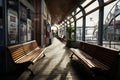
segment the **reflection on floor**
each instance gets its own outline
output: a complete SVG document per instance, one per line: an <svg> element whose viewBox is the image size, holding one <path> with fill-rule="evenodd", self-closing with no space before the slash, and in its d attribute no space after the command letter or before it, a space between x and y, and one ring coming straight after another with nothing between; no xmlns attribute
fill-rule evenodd
<svg viewBox="0 0 120 80"><path fill-rule="evenodd" d="M30 72L26 71L16 80L87 80L89 79L84 79L84 77L86 78L87 76L84 76L83 73L81 73L79 69L80 67L77 62L73 60L74 61L70 61L70 57L69 59L70 54L69 50L66 48L64 43L60 42L57 38L53 38L52 44L49 46L47 48L45 52L46 57L42 58L39 59L35 64L30 66L30 68L31 68L35 75L33 76L29 76Z"/></svg>

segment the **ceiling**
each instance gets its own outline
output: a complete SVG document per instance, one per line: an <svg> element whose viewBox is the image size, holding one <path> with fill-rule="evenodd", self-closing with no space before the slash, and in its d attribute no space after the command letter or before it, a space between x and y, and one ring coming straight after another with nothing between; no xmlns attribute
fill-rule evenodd
<svg viewBox="0 0 120 80"><path fill-rule="evenodd" d="M82 3L86 0L45 0L48 10L50 11L51 17L52 20L51 21L53 25L55 23L58 24L63 21L65 17L69 15L71 13L78 3Z"/></svg>

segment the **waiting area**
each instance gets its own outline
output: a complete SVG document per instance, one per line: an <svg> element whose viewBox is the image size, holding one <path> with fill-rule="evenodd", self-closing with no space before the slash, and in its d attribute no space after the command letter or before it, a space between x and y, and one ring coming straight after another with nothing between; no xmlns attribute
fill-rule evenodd
<svg viewBox="0 0 120 80"><path fill-rule="evenodd" d="M53 38L52 43L50 46L48 46L44 52L45 56L46 55L44 58L40 58L35 64L30 66L30 68L34 71L32 72L36 75L34 76L30 76L32 77L28 76L31 74L27 71L26 71L17 79L20 80L89 80L84 78L87 78L83 76L82 75L81 71L79 71L78 67L80 65L76 63L78 62L71 62L69 56L70 58L70 54L69 49L66 48L65 43L62 42L56 38Z"/></svg>
<svg viewBox="0 0 120 80"><path fill-rule="evenodd" d="M120 0L0 0L0 80L120 80Z"/></svg>
<svg viewBox="0 0 120 80"><path fill-rule="evenodd" d="M33 71L34 75L30 76L31 72L26 70L21 74L12 75L6 76L2 76L2 79L0 79L1 80L6 80L4 79L9 80L7 79L14 80L92 80L92 78L87 74L83 71L83 69L79 63L78 64L77 58L73 58L75 59L71 61L70 56L71 55L69 49L66 47L65 42L61 42L59 39L55 38L53 38L52 43L50 46L48 46L44 52L44 54L47 56L43 57L39 57L39 58L34 64L29 66L29 68Z"/></svg>
<svg viewBox="0 0 120 80"><path fill-rule="evenodd" d="M103 58L100 59L100 57L98 57L94 60L92 57L88 59L88 56L85 55L90 52L86 52L88 53L80 51L80 53L76 53L77 52L73 50L73 52L70 50L74 48L74 46L78 44L78 42L72 42L73 48L68 47L68 44L72 44L70 42L68 43L67 42L58 37L54 37L52 40L52 44L47 47L46 48L42 53L45 55L37 57L37 59L34 64L29 65L28 68L29 69L24 70L21 74L17 73L21 71L20 70L22 70L22 66L21 68L19 71L19 68L16 73L12 75L13 74L0 76L0 80L9 80L7 79L16 80L111 80L119 76L119 73L118 74L118 76L114 77L114 78L110 79L106 77L104 77L104 73L102 74L92 75L94 74L89 73L86 67L85 65L84 67L84 63L90 67L90 70L93 70L98 71L97 73L99 73L99 71L100 70L102 70L106 69L107 67L105 68L105 65L97 64L99 65L94 64L93 62L97 61L95 60L98 58L100 61L103 60ZM89 47L91 46L88 44L84 43L86 45L88 45L86 50L90 51ZM109 52L109 50L109 49L105 49L104 47L103 51L105 54L105 51ZM105 64L108 64L108 61L104 61L101 63ZM116 52L114 50L110 50L111 51L113 51L114 55L120 51ZM112 68L112 62L111 64L109 60L109 63L111 67ZM113 69L107 69L107 70L111 71ZM99 47L100 51L102 48ZM94 51L91 52L95 52L95 51L93 47L93 49ZM94 58L96 54L94 53L94 57L93 55ZM98 69L99 68L103 68L105 69ZM107 56L109 57L113 58L111 56ZM82 44L80 43L84 44L82 42L79 43ZM92 47L94 46L96 45L92 45ZM91 63L92 67L90 65ZM76 46L75 49L76 51ZM108 60L107 58L105 59ZM74 51L75 53L73 53ZM110 51L111 54L112 55L112 54ZM112 59L111 61L113 61ZM116 71L118 72L120 71ZM24 57L23 58L24 60ZM27 59L28 61L28 58ZM102 73L101 71L100 72ZM111 76L112 78L112 75Z"/></svg>

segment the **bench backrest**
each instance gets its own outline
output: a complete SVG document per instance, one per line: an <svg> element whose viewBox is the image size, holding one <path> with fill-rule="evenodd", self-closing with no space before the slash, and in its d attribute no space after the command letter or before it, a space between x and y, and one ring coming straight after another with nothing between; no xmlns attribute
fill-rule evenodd
<svg viewBox="0 0 120 80"><path fill-rule="evenodd" d="M33 42L32 40L32 48L34 49L38 47L38 45L35 39Z"/></svg>
<svg viewBox="0 0 120 80"><path fill-rule="evenodd" d="M89 44L84 42L80 42L80 44L79 49L83 51L93 57L94 57L94 56L96 53L96 46L94 45Z"/></svg>
<svg viewBox="0 0 120 80"><path fill-rule="evenodd" d="M32 42L27 42L22 44L23 46L23 48L26 54L33 50L32 47Z"/></svg>
<svg viewBox="0 0 120 80"><path fill-rule="evenodd" d="M98 61L103 62L101 63L108 65L106 66L112 67L113 63L114 65L118 59L118 57L119 51L107 48L100 46L96 46L96 49L97 53L96 51L97 55L96 53L95 58L97 58Z"/></svg>
<svg viewBox="0 0 120 80"><path fill-rule="evenodd" d="M25 50L24 52L23 45L21 44L17 44L19 45L9 46L8 48L11 54L14 61L18 60L20 58L25 55Z"/></svg>
<svg viewBox="0 0 120 80"><path fill-rule="evenodd" d="M83 42L80 42L80 46L79 49L82 50L89 55L94 58L106 65L110 67L113 65L118 58L119 51L117 50L112 49L104 47L97 45L92 44Z"/></svg>

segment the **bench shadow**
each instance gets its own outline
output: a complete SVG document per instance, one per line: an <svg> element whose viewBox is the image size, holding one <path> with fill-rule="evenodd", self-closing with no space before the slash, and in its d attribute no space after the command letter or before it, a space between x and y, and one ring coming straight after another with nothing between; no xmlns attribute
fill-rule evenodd
<svg viewBox="0 0 120 80"><path fill-rule="evenodd" d="M24 72L20 70L21 71L17 71L16 74L10 74L4 75L0 75L0 80L17 80L19 76Z"/></svg>
<svg viewBox="0 0 120 80"><path fill-rule="evenodd" d="M71 61L71 66L73 69L76 75L76 77L77 75L79 79L82 80L94 80L91 76L86 70L83 65L83 63L82 65L79 61L75 60L71 60L70 63Z"/></svg>
<svg viewBox="0 0 120 80"><path fill-rule="evenodd" d="M62 57L59 62L50 73L47 79L45 80L54 80L58 75L62 73L62 69L61 71L59 68L64 59L66 54L64 53Z"/></svg>
<svg viewBox="0 0 120 80"><path fill-rule="evenodd" d="M54 58L50 58L50 59L46 61L42 67L40 69L36 71L34 76L28 76L30 77L26 80L32 80L37 77L38 77L38 78L42 76L42 72L46 69L52 60ZM37 65L36 65L37 67L40 63L40 62L44 61L44 58L40 58L38 61ZM53 57L54 57L54 56L53 55Z"/></svg>
<svg viewBox="0 0 120 80"><path fill-rule="evenodd" d="M98 74L96 76L92 77L91 73L87 70L86 69L84 65L77 60L71 60L70 63L71 61L71 66L74 70L76 73L76 75L80 78L78 79L89 80L114 80L112 79L107 79L105 76ZM115 78L115 80L116 80L116 79Z"/></svg>

